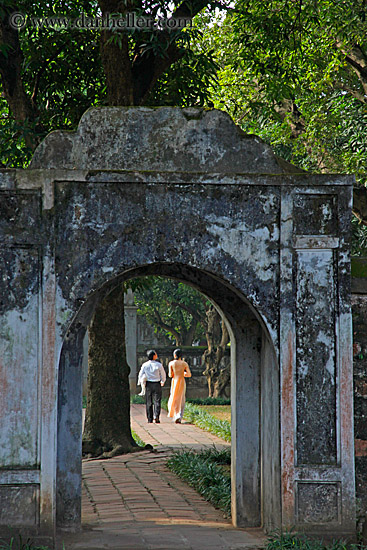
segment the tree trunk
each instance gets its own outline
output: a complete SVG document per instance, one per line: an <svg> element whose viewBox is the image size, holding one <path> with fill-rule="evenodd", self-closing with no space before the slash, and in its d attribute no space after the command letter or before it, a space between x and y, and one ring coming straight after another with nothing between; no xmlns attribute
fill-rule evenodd
<svg viewBox="0 0 367 550"><path fill-rule="evenodd" d="M206 367L203 373L207 378L208 386L208 393L209 397L221 397L225 395L225 389L230 379L230 368L222 363L226 348L229 341L229 335L227 329L223 320L221 320L220 316L212 305L207 312L207 328L206 335L208 348L203 355L203 361Z"/></svg>
<svg viewBox="0 0 367 550"><path fill-rule="evenodd" d="M129 36L125 33L114 33L105 29L101 34L101 56L103 68L106 78L108 105L137 106L144 105L158 80L171 66L183 56L183 50L172 38L172 33L168 30L161 30L155 29L154 48L147 48L145 36L141 37L141 42L136 43L133 54L129 50ZM109 13L119 13L122 17L129 12L133 12L142 5L131 0L97 0L104 17ZM171 16L175 18L188 21L207 6L208 0L184 0ZM157 11L154 7L151 12L146 9L145 16L149 17Z"/></svg>
<svg viewBox="0 0 367 550"><path fill-rule="evenodd" d="M100 38L101 54L101 58L106 79L107 103L111 106L129 106L134 105L133 84L132 80L131 65L129 53L128 37L124 33L119 33L120 43L110 41L113 35L110 31L103 31Z"/></svg>
<svg viewBox="0 0 367 550"><path fill-rule="evenodd" d="M221 362L219 366L219 373L214 383L213 393L213 397L227 397L227 392L230 381L230 360L228 365L225 361L227 357L223 356Z"/></svg>
<svg viewBox="0 0 367 550"><path fill-rule="evenodd" d="M95 457L110 457L132 451L138 448L131 435L130 422L130 394L128 377L130 370L126 360L124 314L124 296L123 287L121 284L107 296L99 305L96 310L89 328L89 351L88 394L85 429L83 436L83 454Z"/></svg>
<svg viewBox="0 0 367 550"><path fill-rule="evenodd" d="M3 91L3 95L15 120L20 123L33 122L37 119L37 110L26 93L23 85L22 74L24 57L20 45L18 31L10 27L8 19L12 11L18 11L13 8L3 9L3 16L0 20L0 74ZM32 133L26 133L25 138L26 145L31 149L34 150L38 144L38 139ZM39 125L38 130L43 130ZM4 52L1 51L2 47L4 48Z"/></svg>

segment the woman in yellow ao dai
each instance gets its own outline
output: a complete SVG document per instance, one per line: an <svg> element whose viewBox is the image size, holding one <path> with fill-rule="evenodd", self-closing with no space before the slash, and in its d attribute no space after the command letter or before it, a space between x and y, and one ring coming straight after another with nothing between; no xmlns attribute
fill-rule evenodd
<svg viewBox="0 0 367 550"><path fill-rule="evenodd" d="M168 417L172 418L177 423L181 423L184 411L186 386L185 377L191 377L190 369L188 365L182 358L182 353L180 349L176 349L173 354L175 359L169 363L169 377L172 377L170 394L168 402Z"/></svg>

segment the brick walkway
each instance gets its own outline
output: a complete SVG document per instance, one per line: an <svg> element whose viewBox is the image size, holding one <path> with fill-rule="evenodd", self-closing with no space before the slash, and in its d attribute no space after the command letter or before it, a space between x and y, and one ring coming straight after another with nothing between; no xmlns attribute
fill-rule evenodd
<svg viewBox="0 0 367 550"><path fill-rule="evenodd" d="M132 428L144 442L152 444L155 450L125 455L108 460L83 460L83 479L82 512L83 529L81 533L64 535L58 542L58 549L73 550L121 549L128 550L225 550L256 549L263 547L264 537L260 530L247 530L235 529L222 513L203 500L197 493L168 470L165 463L172 450L184 447L198 449L211 446L226 446L225 442L189 424L175 425L163 412L160 425L146 423L144 405L132 405Z"/></svg>

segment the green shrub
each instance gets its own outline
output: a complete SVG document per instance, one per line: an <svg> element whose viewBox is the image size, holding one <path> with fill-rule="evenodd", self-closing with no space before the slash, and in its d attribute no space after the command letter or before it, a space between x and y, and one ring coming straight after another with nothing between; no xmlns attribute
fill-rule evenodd
<svg viewBox="0 0 367 550"><path fill-rule="evenodd" d="M131 433L134 440L137 444L139 446L143 448L145 447L145 442L132 430L131 429Z"/></svg>
<svg viewBox="0 0 367 550"><path fill-rule="evenodd" d="M207 397L209 398L205 398L187 399L187 402L196 405L230 405L232 401L228 398L213 398Z"/></svg>
<svg viewBox="0 0 367 550"><path fill-rule="evenodd" d="M361 545L351 544L341 540L335 540L328 544L319 539L311 539L306 536L290 532L282 532L276 531L271 535L269 536L266 550L284 550L282 549L298 550L361 550L366 547Z"/></svg>
<svg viewBox="0 0 367 550"><path fill-rule="evenodd" d="M50 550L48 546L43 546L34 545L30 538L26 540L28 541L23 542L22 538L19 534L18 541L12 536L9 542L2 540L0 542L0 550Z"/></svg>
<svg viewBox="0 0 367 550"><path fill-rule="evenodd" d="M227 398L197 398L195 399L187 399L187 403L190 403L196 405L231 405L231 400ZM145 396L135 395L135 394L130 396L130 402L134 404L145 404Z"/></svg>
<svg viewBox="0 0 367 550"><path fill-rule="evenodd" d="M174 473L186 481L200 493L205 499L224 512L227 517L231 516L231 483L230 474L224 471L221 465L227 465L230 461L230 449L220 450L213 448L197 453L190 451L184 451L175 453L168 461L167 465Z"/></svg>
<svg viewBox="0 0 367 550"><path fill-rule="evenodd" d="M211 462L222 465L231 465L231 451L230 447L219 449L214 446L208 449L205 449L197 453L201 459L210 461Z"/></svg>
<svg viewBox="0 0 367 550"><path fill-rule="evenodd" d="M145 398L144 396L136 395L131 395L130 398L130 402L133 404L145 404Z"/></svg>

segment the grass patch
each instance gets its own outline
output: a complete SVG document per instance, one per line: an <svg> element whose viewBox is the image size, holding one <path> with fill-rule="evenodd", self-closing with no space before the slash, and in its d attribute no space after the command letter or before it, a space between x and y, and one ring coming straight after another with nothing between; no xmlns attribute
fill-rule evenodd
<svg viewBox="0 0 367 550"><path fill-rule="evenodd" d="M143 396L135 395L131 395L130 398L130 403L133 404L145 404L145 397Z"/></svg>
<svg viewBox="0 0 367 550"><path fill-rule="evenodd" d="M281 533L277 531L268 537L268 541L266 546L266 550L281 550L285 549L296 550L362 550L366 548L366 546L358 544L351 544L341 540L335 540L328 544L319 539L311 539L304 535L301 535L290 532L285 532Z"/></svg>
<svg viewBox="0 0 367 550"><path fill-rule="evenodd" d="M131 433L134 440L137 444L139 446L143 448L145 447L145 443L138 435L137 433L132 430L131 429ZM1 550L1 547L0 549Z"/></svg>
<svg viewBox="0 0 367 550"><path fill-rule="evenodd" d="M223 468L230 463L230 449L219 450L214 448L197 453L190 451L183 451L175 453L167 462L168 467L177 475L184 480L208 501L216 507L223 511L228 518L231 514L231 482L230 475Z"/></svg>
<svg viewBox="0 0 367 550"><path fill-rule="evenodd" d="M22 538L23 537L19 536L17 541L13 536L8 543L2 539L0 542L0 550L50 550L49 546L43 546L34 545L30 538L25 542L23 542Z"/></svg>
<svg viewBox="0 0 367 550"><path fill-rule="evenodd" d="M231 424L226 420L221 420L214 417L206 411L205 411L203 407L189 403L186 403L184 416L185 420L194 424L200 428L206 430L230 443L231 440Z"/></svg>
<svg viewBox="0 0 367 550"><path fill-rule="evenodd" d="M230 423L231 421L231 406L229 405L205 405L201 406L204 411L211 415L220 420L223 420Z"/></svg>

